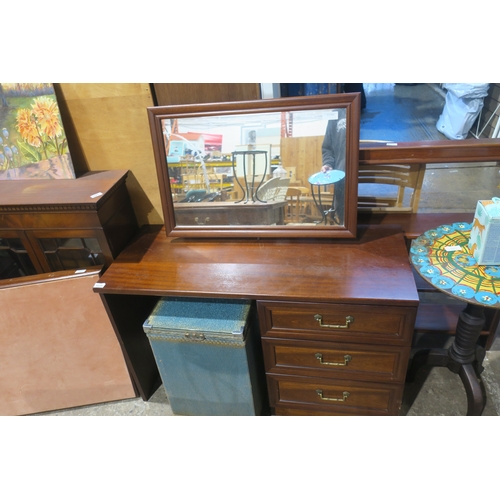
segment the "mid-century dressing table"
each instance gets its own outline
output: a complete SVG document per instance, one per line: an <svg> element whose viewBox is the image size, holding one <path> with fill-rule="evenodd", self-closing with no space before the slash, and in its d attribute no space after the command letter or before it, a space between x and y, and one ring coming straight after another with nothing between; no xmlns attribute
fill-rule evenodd
<svg viewBox="0 0 500 500"><path fill-rule="evenodd" d="M404 238L399 226L382 226L359 226L357 238L348 240L208 239L168 238L162 226L148 226L107 270L93 289L102 296L120 341L133 382L143 399L149 399L161 382L150 346L142 327L160 296L240 298L256 300L271 409L278 415L399 415L418 299Z"/></svg>

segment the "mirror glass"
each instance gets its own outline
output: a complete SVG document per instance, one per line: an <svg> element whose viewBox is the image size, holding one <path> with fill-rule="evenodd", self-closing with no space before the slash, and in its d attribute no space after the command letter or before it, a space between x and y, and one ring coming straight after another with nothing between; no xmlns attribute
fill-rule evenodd
<svg viewBox="0 0 500 500"><path fill-rule="evenodd" d="M359 104L357 95L343 96L334 95L287 99L254 101L222 105L199 105L149 108L157 165L168 233L196 236L276 236L278 231L281 236L335 236L336 231L344 237L354 236L356 197L357 147L352 147L359 139Z"/></svg>

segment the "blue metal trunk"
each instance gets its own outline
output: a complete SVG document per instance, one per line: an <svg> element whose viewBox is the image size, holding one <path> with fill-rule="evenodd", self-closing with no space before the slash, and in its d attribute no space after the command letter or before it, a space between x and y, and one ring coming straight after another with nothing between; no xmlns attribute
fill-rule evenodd
<svg viewBox="0 0 500 500"><path fill-rule="evenodd" d="M260 341L257 334L249 325L251 303L247 301L224 299L193 299L176 297L161 299L143 326L150 342L173 413L179 415L216 416L242 416L259 415L262 408L262 396L255 350Z"/></svg>

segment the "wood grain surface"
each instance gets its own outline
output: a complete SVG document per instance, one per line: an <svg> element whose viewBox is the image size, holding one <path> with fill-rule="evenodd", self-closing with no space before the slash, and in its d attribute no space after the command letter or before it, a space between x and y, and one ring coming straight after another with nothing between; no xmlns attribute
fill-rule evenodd
<svg viewBox="0 0 500 500"><path fill-rule="evenodd" d="M402 233L398 226L359 226L359 236L354 240L220 240L195 240L167 238L162 226L148 226L141 234L118 258L102 277L97 292L108 294L167 295L236 297L240 298L316 302L372 303L384 300L387 305L414 305L418 299Z"/></svg>

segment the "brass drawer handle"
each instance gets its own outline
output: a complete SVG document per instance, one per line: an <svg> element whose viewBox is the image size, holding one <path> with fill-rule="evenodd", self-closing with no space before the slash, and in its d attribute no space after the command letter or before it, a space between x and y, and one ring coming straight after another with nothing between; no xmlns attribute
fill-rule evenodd
<svg viewBox="0 0 500 500"><path fill-rule="evenodd" d="M314 317L315 320L319 322L321 328L329 328L344 329L349 328L349 324L353 322L354 320L355 319L351 316L346 316L345 323L344 325L327 324L323 324L322 322L323 316L317 313Z"/></svg>
<svg viewBox="0 0 500 500"><path fill-rule="evenodd" d="M325 397L323 396L323 392L321 389L317 389L316 392L320 398L321 400L328 401L341 402L345 402L346 400L350 395L349 391L344 391L343 393L343 397L341 398L331 398Z"/></svg>
<svg viewBox="0 0 500 500"><path fill-rule="evenodd" d="M194 220L197 224L198 225L206 225L210 222L210 218L208 217L205 218L204 222L200 222L199 219L199 217L195 217Z"/></svg>
<svg viewBox="0 0 500 500"><path fill-rule="evenodd" d="M320 353L316 353L315 356L319 361L321 365L338 366L347 366L348 364L352 359L351 355L344 355L344 361L342 362L327 362L323 361L323 355Z"/></svg>

